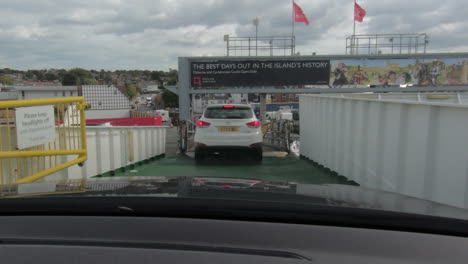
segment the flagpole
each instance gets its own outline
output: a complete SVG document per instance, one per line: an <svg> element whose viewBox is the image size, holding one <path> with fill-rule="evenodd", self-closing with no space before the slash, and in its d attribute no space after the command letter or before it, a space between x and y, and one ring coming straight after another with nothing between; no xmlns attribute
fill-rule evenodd
<svg viewBox="0 0 468 264"><path fill-rule="evenodd" d="M295 42L294 31L294 20L295 16L294 11L294 0L292 0L292 23L291 21L292 29L292 40L291 55L294 55Z"/></svg>
<svg viewBox="0 0 468 264"><path fill-rule="evenodd" d="M353 36L352 43L351 54L354 55L355 37L356 23L355 16L353 13ZM355 4L353 7L354 12L355 12ZM354 0L354 3L356 3L356 0Z"/></svg>

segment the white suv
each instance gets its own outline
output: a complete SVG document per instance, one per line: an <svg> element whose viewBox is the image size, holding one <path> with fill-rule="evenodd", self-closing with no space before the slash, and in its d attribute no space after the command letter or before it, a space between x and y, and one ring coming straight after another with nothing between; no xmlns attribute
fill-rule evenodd
<svg viewBox="0 0 468 264"><path fill-rule="evenodd" d="M237 153L247 151L252 155L252 161L261 162L262 158L262 147L263 137L261 129L261 123L256 117L253 110L250 105L242 104L233 104L228 105L211 105L206 108L202 116L198 121L195 136L195 161L200 162L213 155L229 155L232 153Z"/></svg>

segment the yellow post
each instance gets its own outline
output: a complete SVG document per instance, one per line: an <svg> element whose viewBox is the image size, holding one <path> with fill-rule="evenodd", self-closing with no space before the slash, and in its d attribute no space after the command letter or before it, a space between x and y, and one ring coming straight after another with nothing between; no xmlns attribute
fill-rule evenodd
<svg viewBox="0 0 468 264"><path fill-rule="evenodd" d="M0 186L3 186L4 182L4 163L3 159L0 159ZM3 140L2 129L3 129L0 124L0 152L3 151Z"/></svg>
<svg viewBox="0 0 468 264"><path fill-rule="evenodd" d="M81 149L87 150L86 133L86 126L85 111L86 107L89 107L89 105L85 105L84 102L84 100L81 100L81 104L77 105L77 107L80 112L80 119L81 137ZM86 154L85 155L86 157Z"/></svg>
<svg viewBox="0 0 468 264"><path fill-rule="evenodd" d="M9 108L6 108L6 120L7 138L7 146L8 144L7 150L10 151L11 151L11 133L10 129L9 112ZM8 173L9 181L11 184L12 180L12 164L11 159L8 159Z"/></svg>

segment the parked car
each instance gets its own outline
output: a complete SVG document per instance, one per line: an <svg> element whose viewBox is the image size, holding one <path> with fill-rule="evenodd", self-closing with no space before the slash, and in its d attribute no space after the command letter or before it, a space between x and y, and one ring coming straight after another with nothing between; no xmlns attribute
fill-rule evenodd
<svg viewBox="0 0 468 264"><path fill-rule="evenodd" d="M261 122L257 119L251 106L246 104L233 104L229 105L209 105L205 110L201 117L197 122L197 126L195 134L195 161L201 162L210 157L215 156L224 156L228 157L233 153L245 152L249 153L252 160L256 162L261 162L263 153L262 150L262 144L263 138L261 130Z"/></svg>

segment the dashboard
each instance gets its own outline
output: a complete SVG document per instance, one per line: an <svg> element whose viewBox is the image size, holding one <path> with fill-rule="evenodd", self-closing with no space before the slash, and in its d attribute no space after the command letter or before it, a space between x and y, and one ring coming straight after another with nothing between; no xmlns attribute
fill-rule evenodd
<svg viewBox="0 0 468 264"><path fill-rule="evenodd" d="M468 238L461 237L386 230L282 223L154 217L114 216L0 216L0 254L4 263L129 263L289 263L466 263L468 259Z"/></svg>

